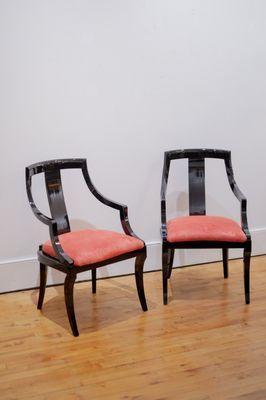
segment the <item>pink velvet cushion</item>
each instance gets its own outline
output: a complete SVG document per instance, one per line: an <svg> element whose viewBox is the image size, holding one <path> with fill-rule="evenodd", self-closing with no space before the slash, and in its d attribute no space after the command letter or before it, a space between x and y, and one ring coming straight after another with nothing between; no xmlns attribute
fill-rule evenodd
<svg viewBox="0 0 266 400"><path fill-rule="evenodd" d="M140 240L125 234L104 230L84 230L80 231L76 231L63 234L58 237L63 250L74 260L74 265L78 267L99 262L133 251L140 249L144 247L144 243ZM57 257L52 246L51 241L47 241L42 248L43 252L53 257Z"/></svg>
<svg viewBox="0 0 266 400"><path fill-rule="evenodd" d="M178 217L167 222L167 240L172 243L178 242L197 241L215 241L238 242L244 242L248 239L245 234L237 222L228 218L216 216L188 216L184 217Z"/></svg>

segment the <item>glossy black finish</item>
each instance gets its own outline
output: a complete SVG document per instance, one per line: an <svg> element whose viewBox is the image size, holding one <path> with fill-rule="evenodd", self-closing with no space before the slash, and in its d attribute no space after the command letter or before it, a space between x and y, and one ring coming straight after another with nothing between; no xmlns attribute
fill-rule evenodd
<svg viewBox="0 0 266 400"><path fill-rule="evenodd" d="M206 215L205 198L205 159L203 158L195 159L190 157L188 161L189 185L189 211L190 215Z"/></svg>
<svg viewBox="0 0 266 400"><path fill-rule="evenodd" d="M231 152L226 150L206 149L185 149L181 150L168 151L164 153L164 162L161 189L161 224L162 248L163 302L167 305L167 280L171 275L173 260L173 254L175 249L181 249L189 248L193 249L202 248L222 248L223 254L224 279L228 277L228 248L244 248L244 276L245 296L246 304L250 303L250 281L250 261L252 244L247 219L247 201L238 187L234 178L233 170L231 160ZM234 194L240 203L241 225L243 231L247 237L247 241L243 243L235 242L223 242L207 241L171 243L167 241L166 194L171 160L185 159L184 158L188 159L189 195L189 215L206 215L205 188L205 158L212 158L221 159L224 161L229 184Z"/></svg>
<svg viewBox="0 0 266 400"><path fill-rule="evenodd" d="M223 253L223 264L224 278L227 279L228 277L228 248L224 248L222 249Z"/></svg>
<svg viewBox="0 0 266 400"><path fill-rule="evenodd" d="M67 273L65 278L64 287L65 300L66 308L70 325L74 336L79 336L79 334L76 321L74 309L74 302L73 291L74 285L76 278L76 273L74 269L71 272Z"/></svg>
<svg viewBox="0 0 266 400"><path fill-rule="evenodd" d="M168 280L171 276L172 270L174 258L174 249L168 249L168 269L169 267L168 276Z"/></svg>
<svg viewBox="0 0 266 400"><path fill-rule="evenodd" d="M41 310L44 298L46 286L47 276L47 266L41 263L40 264L40 286L38 303L37 308Z"/></svg>
<svg viewBox="0 0 266 400"><path fill-rule="evenodd" d="M251 248L245 248L244 251L244 280L245 296L246 304L250 304L250 264L251 252Z"/></svg>
<svg viewBox="0 0 266 400"><path fill-rule="evenodd" d="M96 277L97 271L96 269L92 269L91 271L92 277L92 293L95 294L96 292Z"/></svg>
<svg viewBox="0 0 266 400"><path fill-rule="evenodd" d="M33 212L38 219L49 227L50 237L52 245L57 257L54 258L43 253L41 245L39 248L38 255L38 259L40 263L40 291L39 295L38 308L41 309L44 297L46 281L47 266L54 268L66 274L64 287L65 291L65 301L70 325L74 336L79 336L74 312L73 289L77 273L83 272L88 270L92 270L92 292L96 294L96 268L131 258L136 257L135 275L137 288L140 301L143 311L147 310L146 302L143 285L143 267L146 256L146 248L145 243L142 249L124 254L101 262L80 267L75 267L72 259L64 251L59 241L59 235L70 231L70 225L65 203L61 177L61 169L80 169L87 185L92 194L100 201L104 204L119 211L121 224L125 234L138 238L131 228L128 217L128 210L127 206L115 202L104 197L94 186L88 173L86 159L58 159L37 163L26 167L26 186L29 202ZM51 213L51 217L44 215L37 207L34 201L32 193L32 176L40 173L44 173L47 194Z"/></svg>
<svg viewBox="0 0 266 400"><path fill-rule="evenodd" d="M138 294L139 298L143 311L147 311L148 309L147 307L145 295L143 283L143 269L146 257L146 251L136 257L135 266L135 277Z"/></svg>

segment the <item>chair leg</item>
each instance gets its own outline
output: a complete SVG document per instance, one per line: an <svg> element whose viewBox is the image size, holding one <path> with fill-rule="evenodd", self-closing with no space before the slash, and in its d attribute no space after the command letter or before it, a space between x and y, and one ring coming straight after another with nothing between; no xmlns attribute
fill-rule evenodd
<svg viewBox="0 0 266 400"><path fill-rule="evenodd" d="M74 285L76 277L76 273L71 271L67 273L64 284L65 301L69 322L74 336L79 336L79 334L76 321L74 309L73 290Z"/></svg>
<svg viewBox="0 0 266 400"><path fill-rule="evenodd" d="M163 288L163 304L166 305L167 305L168 301L168 249L164 248L164 246L163 245L162 252L162 270Z"/></svg>
<svg viewBox="0 0 266 400"><path fill-rule="evenodd" d="M143 268L146 257L146 252L142 254L137 256L135 262L135 279L139 298L143 311L147 311L148 310L145 296L143 281Z"/></svg>
<svg viewBox="0 0 266 400"><path fill-rule="evenodd" d="M222 249L223 253L223 268L224 278L227 279L228 277L228 248L224 248Z"/></svg>
<svg viewBox="0 0 266 400"><path fill-rule="evenodd" d="M92 293L95 294L96 292L96 269L92 269L91 271L92 279Z"/></svg>
<svg viewBox="0 0 266 400"><path fill-rule="evenodd" d="M245 296L245 300L246 304L250 304L250 263L251 253L250 249L244 249L244 280Z"/></svg>
<svg viewBox="0 0 266 400"><path fill-rule="evenodd" d="M170 279L172 271L174 256L174 249L169 249L169 254L168 252L169 256L168 271L168 279Z"/></svg>
<svg viewBox="0 0 266 400"><path fill-rule="evenodd" d="M37 308L38 309L40 310L42 307L45 293L47 277L47 266L41 263L40 264L40 281L39 296Z"/></svg>

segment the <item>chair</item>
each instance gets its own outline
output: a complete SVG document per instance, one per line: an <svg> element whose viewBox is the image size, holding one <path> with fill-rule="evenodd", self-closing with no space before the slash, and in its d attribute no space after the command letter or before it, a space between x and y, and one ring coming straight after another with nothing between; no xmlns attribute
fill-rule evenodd
<svg viewBox="0 0 266 400"><path fill-rule="evenodd" d="M92 276L92 293L96 293L96 272L97 268L120 261L136 257L135 266L135 278L139 299L144 312L147 308L143 284L143 267L146 257L146 247L144 242L137 237L131 228L128 217L128 210L127 206L111 201L98 192L92 182L87 169L86 159L60 159L37 163L26 167L26 187L29 202L33 212L38 219L49 227L50 240L39 247L38 258L40 265L40 288L37 308L41 310L44 298L46 284L47 266L54 268L66 274L64 285L65 302L70 325L74 336L79 336L74 310L73 293L73 287L78 273L91 270ZM124 233L120 233L103 230L87 230L71 232L68 216L64 199L61 175L62 169L81 169L85 181L89 189L96 198L104 204L119 211L122 226ZM51 214L51 219L39 211L34 202L31 188L33 175L44 173L48 200Z"/></svg>
<svg viewBox="0 0 266 400"><path fill-rule="evenodd" d="M180 150L168 151L164 153L164 164L162 176L161 193L161 224L162 246L163 301L166 305L168 300L167 292L168 288L168 280L171 274L175 249L183 249L188 248L192 249L205 248L222 248L223 262L224 278L228 278L228 248L244 248L244 278L245 298L246 304L250 304L250 268L251 246L251 238L248 227L247 216L247 200L239 189L235 181L231 161L231 151L208 149L187 149ZM241 210L241 227L234 221L228 218L219 217L206 215L205 196L205 158L212 158L224 160L227 175L230 186L234 194L240 202ZM189 193L189 216L179 217L167 222L166 217L166 194L169 171L171 160L188 159Z"/></svg>

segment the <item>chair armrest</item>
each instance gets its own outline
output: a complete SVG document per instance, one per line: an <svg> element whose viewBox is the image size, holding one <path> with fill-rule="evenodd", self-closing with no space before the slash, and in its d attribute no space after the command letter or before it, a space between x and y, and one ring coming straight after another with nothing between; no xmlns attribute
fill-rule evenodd
<svg viewBox="0 0 266 400"><path fill-rule="evenodd" d="M246 198L241 191L234 180L233 181L229 181L231 189L235 196L239 201L240 203L241 223L242 228L246 235L248 239L251 239L251 236L249 230L247 216L247 200Z"/></svg>
<svg viewBox="0 0 266 400"><path fill-rule="evenodd" d="M246 235L248 240L251 240L251 236L249 230L247 216L247 199L239 188L235 180L230 155L229 156L229 157L225 159L225 163L227 175L230 187L235 196L239 201L240 203L241 223L242 229Z"/></svg>
<svg viewBox="0 0 266 400"><path fill-rule="evenodd" d="M93 183L88 172L87 166L86 162L85 162L82 167L82 172L87 185L92 194L101 202L106 205L110 207L119 211L120 213L120 219L123 230L127 235L132 236L138 239L140 238L135 234L130 225L129 219L128 216L128 208L126 205L119 203L116 202L107 198L100 193L96 188Z"/></svg>

